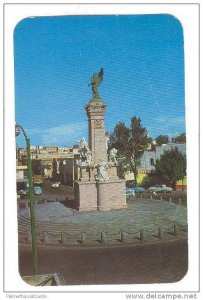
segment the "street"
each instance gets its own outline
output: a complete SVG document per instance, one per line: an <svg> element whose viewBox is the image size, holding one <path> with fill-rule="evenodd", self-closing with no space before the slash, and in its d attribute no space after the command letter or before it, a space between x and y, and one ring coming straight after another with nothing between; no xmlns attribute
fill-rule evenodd
<svg viewBox="0 0 203 300"><path fill-rule="evenodd" d="M164 241L152 243L144 243L140 245L129 245L113 247L78 247L42 246L38 246L39 262L39 268L41 274L58 272L62 274L66 281L67 285L94 284L110 284L155 283L164 283L175 282L181 280L187 272L188 262L187 239L179 239L171 241ZM19 267L21 276L26 275L31 275L32 270L31 245L19 244Z"/></svg>
<svg viewBox="0 0 203 300"><path fill-rule="evenodd" d="M65 185L60 185L60 187L59 188L55 187L55 188L51 187L51 181L49 180L44 180L43 184L41 186L42 190L42 194L40 195L35 195L35 201L49 200L52 201L57 199L59 201L67 202L67 197L70 201L74 200L74 189ZM129 203L137 198L144 197L142 198L149 199L152 195L153 199L158 199L162 198L167 201L171 198L174 203L179 203L180 198L181 200L181 204L185 206L187 206L187 192L185 191L173 191L170 193L157 193L157 195L156 196L151 193L149 193L146 191L142 193L136 193L135 197L128 197L127 200ZM26 202L21 200L20 202Z"/></svg>
<svg viewBox="0 0 203 300"><path fill-rule="evenodd" d="M69 187L64 185L60 185L60 187L51 187L51 183L50 180L44 180L43 184L41 185L42 191L42 195L35 195L35 201L46 200L55 200L56 198L60 201L64 201L67 197L69 200L73 200L74 196L74 192L72 188Z"/></svg>

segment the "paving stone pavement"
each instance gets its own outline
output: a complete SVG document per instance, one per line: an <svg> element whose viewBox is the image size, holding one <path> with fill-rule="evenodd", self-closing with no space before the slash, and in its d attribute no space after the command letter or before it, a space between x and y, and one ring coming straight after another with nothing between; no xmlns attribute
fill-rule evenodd
<svg viewBox="0 0 203 300"><path fill-rule="evenodd" d="M175 224L179 225L179 226L187 224L187 209L186 207L165 201L150 199L138 199L128 202L128 208L120 210L114 210L103 212L98 211L86 212L79 212L65 206L59 202L50 202L42 204L36 204L35 209L36 221L41 221L55 223L60 223L68 225L72 227L76 226L76 228L89 228L91 232L92 230L99 231L111 232L119 230L125 230L128 232L143 229L150 231L157 230L158 227L169 228ZM20 210L20 214L25 217L29 217L29 211L26 207Z"/></svg>

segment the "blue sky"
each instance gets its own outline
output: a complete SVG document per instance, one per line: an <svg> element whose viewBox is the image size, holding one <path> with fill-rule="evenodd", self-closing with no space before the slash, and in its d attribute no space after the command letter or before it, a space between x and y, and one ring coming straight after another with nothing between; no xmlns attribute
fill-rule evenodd
<svg viewBox="0 0 203 300"><path fill-rule="evenodd" d="M184 69L184 53L183 30L179 21L173 15L158 15L99 16L40 17L23 19L16 27L14 33L15 100L16 121L23 126L30 138L32 145L47 145L70 146L82 137L88 138L87 118L84 107L91 97L91 90L88 86L92 74L104 67L104 79L99 89L103 101L107 103L107 111L105 117L105 129L110 132L120 120L129 125L131 116L139 117L153 139L160 134L175 136L185 131ZM17 141L20 146L25 145L21 136Z"/></svg>

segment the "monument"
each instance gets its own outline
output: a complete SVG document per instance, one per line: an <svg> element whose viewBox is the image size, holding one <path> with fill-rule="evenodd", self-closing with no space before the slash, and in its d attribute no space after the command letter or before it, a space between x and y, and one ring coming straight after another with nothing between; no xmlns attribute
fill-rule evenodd
<svg viewBox="0 0 203 300"><path fill-rule="evenodd" d="M103 79L103 69L101 68L100 72L93 74L90 85L92 88L92 97L85 106L88 119L88 144L83 137L80 141L80 159L77 163L77 180L75 180L75 196L76 208L80 211L86 211L95 210L104 211L114 209L119 209L126 208L125 180L117 178L117 169L118 165L116 157L117 151L115 148L111 149L108 154L108 140L104 125L104 116L107 105L102 100L98 92L98 87L101 83Z"/></svg>

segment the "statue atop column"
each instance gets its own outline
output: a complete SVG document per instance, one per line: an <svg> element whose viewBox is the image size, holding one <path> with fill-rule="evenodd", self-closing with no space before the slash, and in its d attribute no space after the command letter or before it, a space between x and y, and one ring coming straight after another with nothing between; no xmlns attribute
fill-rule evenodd
<svg viewBox="0 0 203 300"><path fill-rule="evenodd" d="M104 72L103 73L103 69L102 67L98 74L96 73L95 72L91 78L91 83L87 86L91 86L92 87L92 91L93 97L90 101L100 102L101 100L101 98L98 92L98 89L97 89L100 84L101 84L103 80L103 76Z"/></svg>

